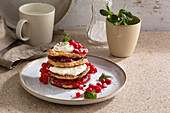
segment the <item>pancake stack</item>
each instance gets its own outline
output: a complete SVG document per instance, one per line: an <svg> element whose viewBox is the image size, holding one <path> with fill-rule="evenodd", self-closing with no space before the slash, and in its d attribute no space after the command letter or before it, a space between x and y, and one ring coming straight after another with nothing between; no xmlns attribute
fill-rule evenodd
<svg viewBox="0 0 170 113"><path fill-rule="evenodd" d="M89 71L90 71L90 67L88 64L88 60L86 56L88 49L82 46L79 42L75 42L74 40L70 40L67 42L61 42L57 44L51 49L49 49L49 53L48 60L50 67L49 66L50 79L50 83L59 87L68 88L75 88L80 86L78 85L83 85L90 80L90 76Z"/></svg>

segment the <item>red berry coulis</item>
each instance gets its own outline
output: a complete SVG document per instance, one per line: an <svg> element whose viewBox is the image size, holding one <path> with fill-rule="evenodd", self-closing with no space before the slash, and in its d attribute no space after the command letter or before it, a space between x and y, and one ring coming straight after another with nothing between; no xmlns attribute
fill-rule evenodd
<svg viewBox="0 0 170 113"><path fill-rule="evenodd" d="M52 77L53 78L53 82L56 83L54 84L60 87L62 87L62 85L72 85L73 88L79 87L79 86L84 84L88 81L90 80L91 76L92 75L88 74L83 77L79 79L73 80L69 80L59 79Z"/></svg>
<svg viewBox="0 0 170 113"><path fill-rule="evenodd" d="M81 60L87 58L86 56L82 58L78 58L64 57L60 57L50 56L49 54L48 58L56 62L62 62L62 63L76 61Z"/></svg>

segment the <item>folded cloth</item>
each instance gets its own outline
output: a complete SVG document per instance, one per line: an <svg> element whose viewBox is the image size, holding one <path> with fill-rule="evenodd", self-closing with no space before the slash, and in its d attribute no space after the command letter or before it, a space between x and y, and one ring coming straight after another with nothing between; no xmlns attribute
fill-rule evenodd
<svg viewBox="0 0 170 113"><path fill-rule="evenodd" d="M0 66L3 66L8 68L11 69L16 65L20 62L18 61L29 59L33 59L44 56L48 54L47 50L55 45L58 41L62 39L63 35L65 34L63 30L56 31L53 33L57 34L53 39L52 43L46 45L36 46L38 47L33 47L19 40L17 40L17 38L14 32L7 27L5 20L1 15L0 18Z"/></svg>
<svg viewBox="0 0 170 113"><path fill-rule="evenodd" d="M11 44L14 43L17 39L15 33L10 30L7 26L5 20L1 15L0 18L0 51L7 47Z"/></svg>

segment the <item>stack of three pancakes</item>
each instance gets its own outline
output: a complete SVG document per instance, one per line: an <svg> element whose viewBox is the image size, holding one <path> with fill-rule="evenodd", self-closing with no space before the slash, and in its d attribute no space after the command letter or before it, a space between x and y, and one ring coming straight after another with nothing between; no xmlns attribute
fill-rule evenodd
<svg viewBox="0 0 170 113"><path fill-rule="evenodd" d="M51 84L55 85L59 87L68 88L75 88L80 86L78 85L82 85L87 83L90 79L90 74L88 74L90 70L90 66L87 66L86 63L88 63L88 58L87 60L86 54L78 54L72 53L58 52L54 51L51 49L49 49L49 53L48 60L50 65L49 72L51 75L50 80ZM85 47L84 49L86 49Z"/></svg>

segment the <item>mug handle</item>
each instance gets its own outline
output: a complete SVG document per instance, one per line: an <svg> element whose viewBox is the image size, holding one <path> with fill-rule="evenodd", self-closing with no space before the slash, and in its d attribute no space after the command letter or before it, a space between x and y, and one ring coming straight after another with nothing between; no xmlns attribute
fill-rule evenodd
<svg viewBox="0 0 170 113"><path fill-rule="evenodd" d="M18 38L19 39L23 41L27 41L31 38L27 37L22 37L22 32L21 34L23 26L23 25L29 21L25 19L23 19L19 20L19 22L17 23L16 30L16 34Z"/></svg>

